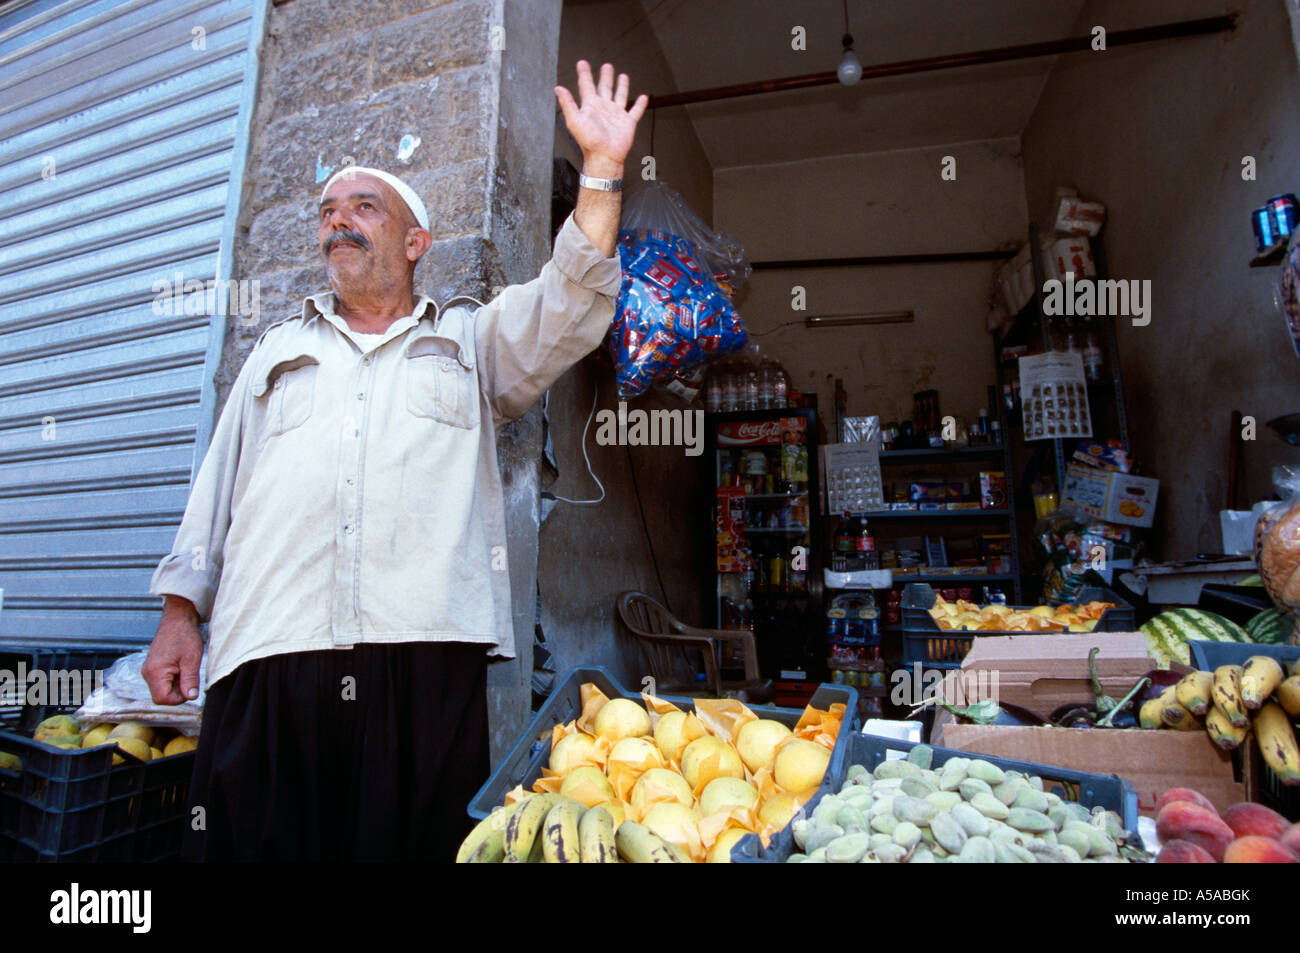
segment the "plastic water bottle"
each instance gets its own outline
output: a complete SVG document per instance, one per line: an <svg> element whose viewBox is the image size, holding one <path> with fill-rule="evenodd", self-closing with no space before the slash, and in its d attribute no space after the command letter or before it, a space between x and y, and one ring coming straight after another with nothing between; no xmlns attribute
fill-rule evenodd
<svg viewBox="0 0 1300 953"><path fill-rule="evenodd" d="M759 373L757 368L751 364L745 364L743 368L743 409L749 411L760 409Z"/></svg>

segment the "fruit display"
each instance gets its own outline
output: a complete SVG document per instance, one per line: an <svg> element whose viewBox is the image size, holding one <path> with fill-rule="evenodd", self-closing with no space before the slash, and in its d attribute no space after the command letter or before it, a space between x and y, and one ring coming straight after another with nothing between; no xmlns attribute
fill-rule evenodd
<svg viewBox="0 0 1300 953"><path fill-rule="evenodd" d="M1266 655L1251 656L1243 665L1223 665L1213 672L1193 671L1144 702L1139 713L1140 727L1150 729L1205 730L1217 746L1230 751L1240 746L1253 733L1265 762L1285 786L1300 786L1300 749L1294 723L1300 715L1300 675L1293 669L1289 676L1277 659Z"/></svg>
<svg viewBox="0 0 1300 953"><path fill-rule="evenodd" d="M78 750L110 745L141 761L153 760L195 750L197 746L197 739L164 727L151 726L139 722L99 723L85 729L72 716L60 714L48 717L39 723L33 734L33 740L51 747L70 750ZM0 751L0 768L21 772L23 763L18 755ZM112 762L114 766L125 763L127 759L115 752Z"/></svg>
<svg viewBox="0 0 1300 953"><path fill-rule="evenodd" d="M1023 632L1066 632L1081 633L1093 631L1102 615L1107 609L1116 608L1115 604L1096 601L1084 605L1038 606L1028 609L1018 609L996 604L980 606L961 599L951 603L936 593L936 604L928 610L938 627L945 631Z"/></svg>
<svg viewBox="0 0 1300 953"><path fill-rule="evenodd" d="M808 706L794 727L760 715L734 699L697 699L692 713L659 698L643 694L643 705L627 698L608 699L593 682L581 685L582 711L576 720L552 728L549 759L529 792L517 785L462 843L459 862L728 862L735 842L753 832L767 843L817 791L829 764L844 715L844 704L833 704L828 712Z"/></svg>
<svg viewBox="0 0 1300 953"><path fill-rule="evenodd" d="M796 818L792 831L796 850L786 862L826 863L1117 863L1147 860L1145 852L1130 843L1119 814L1100 807L1090 808L1046 791L1042 778L1004 769L984 759L955 757L932 769L933 749L921 744L910 749L906 760L884 760L872 771L860 764L852 765L838 794L825 794L807 817Z"/></svg>
<svg viewBox="0 0 1300 953"><path fill-rule="evenodd" d="M1141 626L1140 630L1146 638L1148 652L1161 668L1168 668L1173 660L1187 666L1191 664L1190 641L1251 642L1251 638L1246 629L1220 615L1202 610L1187 608L1176 608L1164 611Z"/></svg>
<svg viewBox="0 0 1300 953"><path fill-rule="evenodd" d="M1195 790L1175 787L1162 793L1157 802L1156 826L1161 845L1156 863L1300 863L1300 823L1293 824L1281 815L1264 805L1250 802L1237 803L1220 814L1209 800Z"/></svg>

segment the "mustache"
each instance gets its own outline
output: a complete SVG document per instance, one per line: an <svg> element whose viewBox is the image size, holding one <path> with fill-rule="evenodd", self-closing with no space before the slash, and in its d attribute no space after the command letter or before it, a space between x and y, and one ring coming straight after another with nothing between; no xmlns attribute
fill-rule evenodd
<svg viewBox="0 0 1300 953"><path fill-rule="evenodd" d="M366 250L370 250L370 242L359 232L347 228L333 231L327 236L323 244L323 252L327 255L337 243L345 242L355 244Z"/></svg>

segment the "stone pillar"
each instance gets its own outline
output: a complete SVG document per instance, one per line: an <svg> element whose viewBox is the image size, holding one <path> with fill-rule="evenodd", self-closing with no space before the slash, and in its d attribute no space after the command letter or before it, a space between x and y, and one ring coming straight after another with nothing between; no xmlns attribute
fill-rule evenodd
<svg viewBox="0 0 1300 953"><path fill-rule="evenodd" d="M324 177L347 162L388 169L409 182L428 205L434 245L416 270L416 288L440 302L464 293L485 301L498 286L532 279L549 256L550 171L555 111L554 92L561 0L289 0L271 8L234 252L235 277L261 280L261 323L248 328L232 322L216 381L221 402L265 325L298 311L304 296L326 288L324 269L315 243L316 205ZM505 487L517 659L490 667L489 690L494 764L518 737L529 718L537 559L540 414L537 408L499 433L499 453Z"/></svg>

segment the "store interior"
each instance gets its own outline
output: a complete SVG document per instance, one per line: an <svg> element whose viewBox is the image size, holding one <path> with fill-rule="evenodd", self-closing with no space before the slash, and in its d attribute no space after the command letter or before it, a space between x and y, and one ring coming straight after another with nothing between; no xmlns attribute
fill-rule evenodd
<svg viewBox="0 0 1300 953"><path fill-rule="evenodd" d="M915 478L964 483L964 500L978 500L979 473L1007 471L1012 521L979 512L867 520L881 555L924 550L926 538L988 565L1014 529L1016 565L990 579L935 581L935 588L971 588L977 601L992 580L1011 603L1037 604L1044 583L1035 538L1035 477L1055 475L1057 446L1068 459L1078 440L1024 440L1019 402L992 404L1015 375L1017 354L1044 350L1036 301L1011 315L998 294L998 273L1036 230L1050 242L1062 194L1104 205L1104 226L1086 241L1102 276L1149 284L1149 312L1077 323L1078 351L1095 330L1101 362L1089 391L1098 440L1123 439L1130 472L1160 481L1153 524L1126 534L1142 561L1173 563L1224 551L1218 512L1273 498L1272 468L1296 462L1296 451L1265 424L1294 410L1299 373L1285 323L1274 302L1278 268L1250 266L1258 248L1248 226L1252 210L1290 187L1300 171L1300 117L1294 109L1298 51L1285 7L1275 2L1072 2L805 4L796 14L776 0L748 5L745 30L720 35L724 3L581 0L564 4L557 79L570 82L575 60L611 61L654 97L834 70L841 59L846 10L854 51L865 64L895 63L1150 27L1236 14L1230 28L1050 56L927 71L652 108L641 124L626 177L671 185L709 227L740 242L753 271L733 299L760 357L780 362L791 389L806 395L824 442L836 443L838 418L877 417L882 428L916 418L916 394L937 391L938 419L951 417L959 434L940 446L978 451L971 458L884 458L885 491ZM553 390L547 414L557 467L550 492L576 500L599 495L583 461L583 442L605 495L599 507L558 502L543 523L539 561L540 627L556 671L578 662L603 664L634 685L645 664L615 610L618 592L643 591L692 626L723 626L712 540L716 461L668 447L599 446L583 428L592 408L618 405L611 370L593 359ZM630 407L704 408L707 390L690 403L658 390L636 398ZM841 514L825 513L813 570L829 562ZM581 158L559 126L555 156L577 165ZM1000 425L1001 439L976 436L981 410ZM900 642L887 624L882 647L890 662L901 661ZM816 316L868 318L845 326L810 327ZM787 618L770 620L769 631L799 628ZM884 620L888 591L875 592Z"/></svg>

